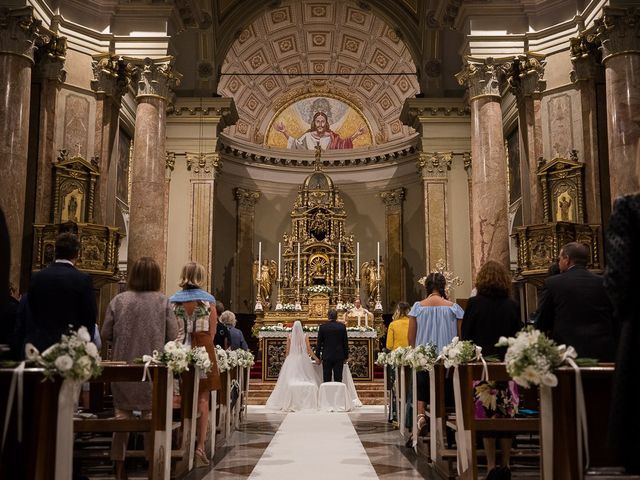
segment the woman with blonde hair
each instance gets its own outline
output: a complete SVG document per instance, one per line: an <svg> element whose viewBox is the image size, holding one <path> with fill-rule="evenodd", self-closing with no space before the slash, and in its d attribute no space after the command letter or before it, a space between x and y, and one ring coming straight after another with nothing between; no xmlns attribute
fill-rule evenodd
<svg viewBox="0 0 640 480"><path fill-rule="evenodd" d="M205 347L212 365L210 372L201 376L199 387L198 402L198 408L199 416L196 428L197 439L195 453L195 467L208 466L210 462L204 450L205 446L209 416L209 401L210 391L221 389L221 384L213 342L217 320L217 315L215 307L216 299L202 288L206 281L206 272L203 266L196 262L189 262L183 266L179 286L183 288L169 299L174 305L174 312L179 321L181 333L178 338L185 344L194 347Z"/></svg>

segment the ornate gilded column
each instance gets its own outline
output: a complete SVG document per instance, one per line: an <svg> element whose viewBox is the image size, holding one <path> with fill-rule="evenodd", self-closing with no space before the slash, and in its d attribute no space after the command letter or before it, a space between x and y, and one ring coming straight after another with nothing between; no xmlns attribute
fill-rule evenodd
<svg viewBox="0 0 640 480"><path fill-rule="evenodd" d="M640 152L638 146L640 139L640 125L637 121L640 117L640 10L636 8L628 8L604 7L603 18L596 20L596 33L601 42L602 60L605 67L607 106L610 187L612 200L619 196L640 191Z"/></svg>
<svg viewBox="0 0 640 480"><path fill-rule="evenodd" d="M109 192L108 184L111 161L114 154L115 141L118 135L119 121L119 114L122 96L126 93L131 74L131 66L125 60L118 56L107 53L93 55L92 68L94 77L91 82L91 88L96 94L96 125L94 153L97 158L100 175L96 191L96 207L94 211L94 222L102 224L115 224L115 218L107 218L115 215L115 210L109 208L110 204L115 204L115 192ZM107 214L111 210L111 215Z"/></svg>
<svg viewBox="0 0 640 480"><path fill-rule="evenodd" d="M237 203L236 228L236 285L235 304L237 310L247 313L252 313L255 300L254 286L252 280L252 272L254 257L254 234L255 205L261 196L261 192L238 187L234 189L234 197Z"/></svg>
<svg viewBox="0 0 640 480"><path fill-rule="evenodd" d="M471 112L471 152L473 160L472 179L472 200L473 276L489 258L498 261L509 268L509 245L507 203L507 170L501 112L499 82L498 76L501 72L506 59L477 59L465 57L466 66L456 77L461 85L467 85Z"/></svg>
<svg viewBox="0 0 640 480"><path fill-rule="evenodd" d="M405 197L405 187L401 187L384 191L379 194L385 206L386 254L386 278L384 283L385 303L387 307L387 311L393 311L397 302L406 300L406 284L403 265L404 254L403 253L403 204Z"/></svg>
<svg viewBox="0 0 640 480"><path fill-rule="evenodd" d="M196 154L186 153L187 168L190 173L190 202L191 207L190 216L190 258L204 265L208 273L207 284L207 289L211 288L211 280L213 276L213 241L215 197L215 180L222 162L217 153Z"/></svg>
<svg viewBox="0 0 640 480"><path fill-rule="evenodd" d="M543 219L542 207L543 203L537 180L537 161L542 155L541 93L545 90L546 82L542 80L546 63L543 55L532 53L516 57L508 66L508 81L512 91L517 100L519 120L519 130L525 149L520 161L521 179L521 188L523 203L523 218L524 224L534 224L541 223Z"/></svg>
<svg viewBox="0 0 640 480"><path fill-rule="evenodd" d="M9 231L11 250L10 279L15 285L19 285L23 238L29 126L29 115L32 68L34 64L34 52L40 33L40 22L33 17L33 11L31 6L17 9L0 9L0 156L3 166L2 181L0 191L0 207L4 211Z"/></svg>
<svg viewBox="0 0 640 480"><path fill-rule="evenodd" d="M128 258L129 264L143 256L151 256L158 262L164 272L166 263L165 220L165 177L166 155L165 147L166 109L171 88L179 82L180 76L172 67L170 58L159 60L146 59L133 65L137 91L136 98L137 102L131 186L130 225L129 231Z"/></svg>

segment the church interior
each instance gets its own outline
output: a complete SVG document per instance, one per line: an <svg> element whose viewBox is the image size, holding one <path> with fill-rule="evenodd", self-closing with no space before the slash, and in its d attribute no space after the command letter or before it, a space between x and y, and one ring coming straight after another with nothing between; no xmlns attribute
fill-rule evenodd
<svg viewBox="0 0 640 480"><path fill-rule="evenodd" d="M345 462L326 467L338 478L482 478L483 456L460 457L461 443L439 450L435 434L443 429L432 408L430 439L401 452L408 436L400 417L388 423L386 409L395 410L386 370L374 364L388 325L400 301L412 305L425 297L422 280L432 272L441 272L449 283L448 298L463 308L475 293L476 276L486 261L495 260L509 271L522 325L534 319L549 265L558 259L563 245L576 241L588 247L588 269L601 274L606 266L605 234L616 197L640 192L640 2L618 0L4 0L0 9L0 153L4 167L0 182L0 207L6 219L10 249L8 275L17 295L28 291L32 275L52 262L57 235L70 231L81 240L76 267L92 277L99 330L111 300L126 287L128 272L140 257L151 257L161 266L161 291L169 297L179 290L182 266L193 260L205 267L203 288L234 313L258 366L229 380L228 389L240 385L240 412L229 420L230 398L219 392L224 422L213 427L210 467L199 470L173 450L172 478L201 479L289 478L286 468L257 465L266 450L273 457L285 451L270 443L276 432L294 430L292 415L270 414L262 409L286 356L286 333L297 319L312 330L325 321L331 308L344 316L353 350L351 370L364 407L350 415L356 448L350 454L369 463L361 471ZM541 441L515 458L514 478L586 479L581 444L571 452L564 474L543 463ZM74 478L114 478L110 466L94 466L72 446ZM168 478L166 468L146 466L141 452L130 464L130 478ZM591 426L585 454L606 442L606 426ZM49 466L24 478L62 478L52 449ZM295 466L313 471L318 460L303 451ZM612 388L584 374L585 389ZM567 385L553 401L560 406L574 393ZM594 454L592 465L621 466L600 456ZM576 434L563 424L556 443ZM110 350L104 341L100 355L108 362ZM542 438L537 422L533 432L527 438ZM91 402L109 402L92 391ZM319 439L332 438L320 425ZM357 299L363 306L351 313Z"/></svg>

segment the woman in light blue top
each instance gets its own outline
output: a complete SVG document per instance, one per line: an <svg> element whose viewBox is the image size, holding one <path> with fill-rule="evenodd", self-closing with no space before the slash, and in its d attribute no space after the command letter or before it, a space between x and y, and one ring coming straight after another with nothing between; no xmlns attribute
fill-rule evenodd
<svg viewBox="0 0 640 480"><path fill-rule="evenodd" d="M413 347L430 343L435 344L439 352L458 334L459 328L464 312L460 306L448 300L445 293L446 281L445 277L439 273L432 273L427 276L425 283L427 297L421 301L414 304L409 314L409 343ZM426 404L429 400L428 383L428 376L426 372L419 372L417 379L417 393L419 420L418 424L420 428L422 423L426 423L424 416Z"/></svg>

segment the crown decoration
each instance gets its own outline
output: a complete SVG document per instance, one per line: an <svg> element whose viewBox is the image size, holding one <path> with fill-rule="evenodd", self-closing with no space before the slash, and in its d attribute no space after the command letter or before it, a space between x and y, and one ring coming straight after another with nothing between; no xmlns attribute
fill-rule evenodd
<svg viewBox="0 0 640 480"><path fill-rule="evenodd" d="M441 258L436 262L435 266L436 268L429 273L438 273L442 274L445 278L446 281L445 292L448 298L450 294L453 289L458 286L461 286L464 282L460 277L456 275L452 272L446 270L446 262ZM427 276L423 276L417 282L423 286L426 286L426 282Z"/></svg>

